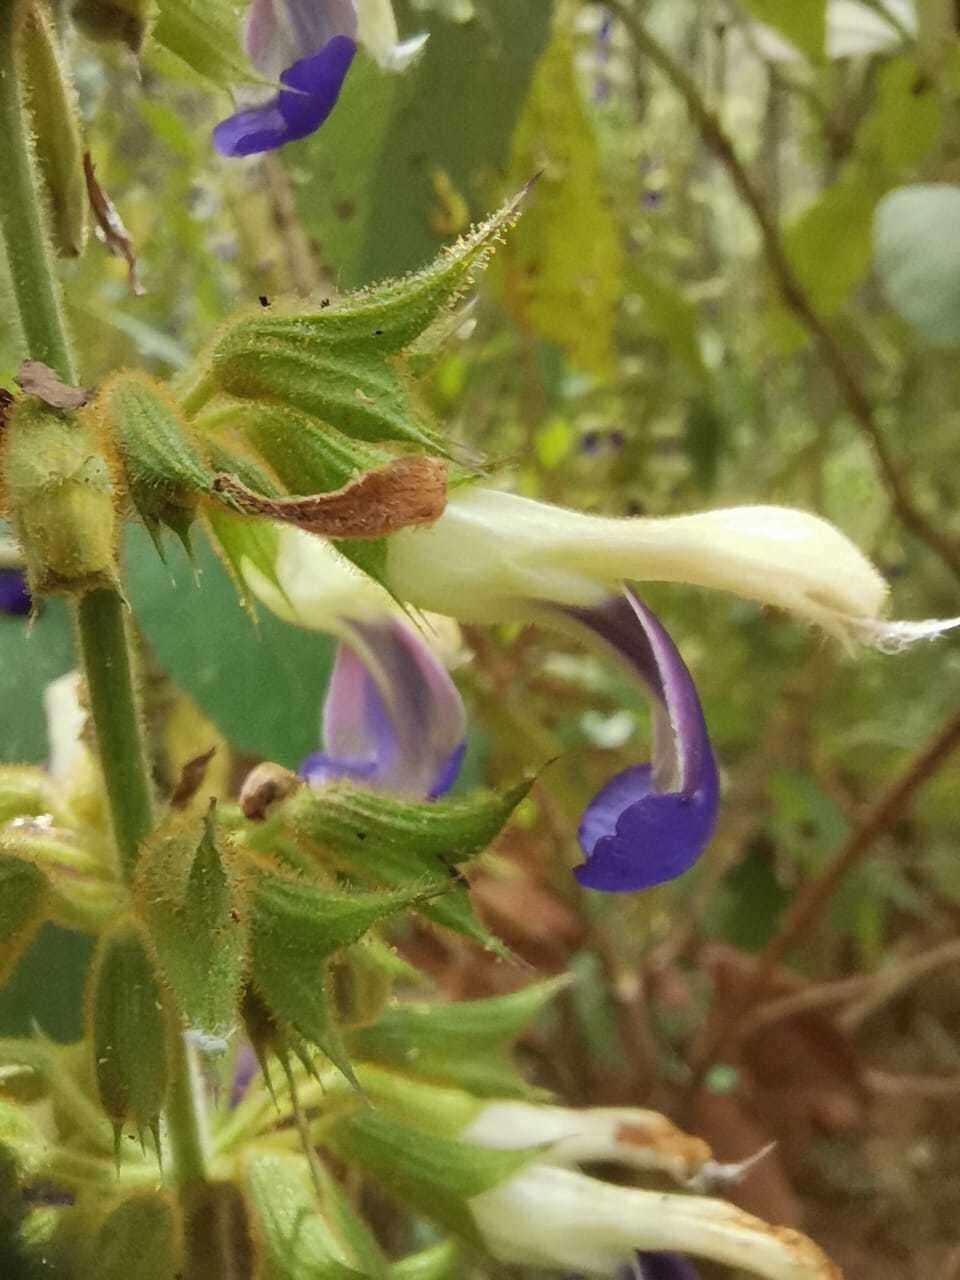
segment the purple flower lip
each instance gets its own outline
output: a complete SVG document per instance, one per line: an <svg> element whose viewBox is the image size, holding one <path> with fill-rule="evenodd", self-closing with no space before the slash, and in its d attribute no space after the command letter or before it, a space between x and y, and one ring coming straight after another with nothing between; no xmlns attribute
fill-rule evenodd
<svg viewBox="0 0 960 1280"><path fill-rule="evenodd" d="M301 766L301 776L314 787L338 779L349 779L368 787L419 798L434 799L449 789L459 773L465 750L465 713L460 695L443 665L412 625L388 616L375 622L350 622L351 644L342 643L338 649L323 712L324 750L308 757Z"/></svg>
<svg viewBox="0 0 960 1280"><path fill-rule="evenodd" d="M0 614L11 616L25 616L31 613L32 600L27 588L25 576L22 570L3 566L0 570Z"/></svg>
<svg viewBox="0 0 960 1280"><path fill-rule="evenodd" d="M356 52L356 41L348 35L338 34L328 39L318 51L296 61L280 74L281 90L266 103L239 111L217 124L212 132L215 148L224 156L237 157L265 152L306 137L321 126L333 110Z"/></svg>
<svg viewBox="0 0 960 1280"><path fill-rule="evenodd" d="M654 615L631 590L624 588L624 595L592 609L567 608L562 611L621 657L642 682L651 700L653 715L653 762L635 765L614 776L596 795L582 818L578 835L587 861L573 871L578 882L585 887L613 893L646 889L681 875L691 867L713 834L719 802L719 782L716 764L693 680L672 640Z"/></svg>

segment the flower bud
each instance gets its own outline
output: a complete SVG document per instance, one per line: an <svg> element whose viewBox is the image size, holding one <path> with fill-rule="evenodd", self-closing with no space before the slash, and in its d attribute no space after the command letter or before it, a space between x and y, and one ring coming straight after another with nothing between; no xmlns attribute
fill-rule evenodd
<svg viewBox="0 0 960 1280"><path fill-rule="evenodd" d="M135 54L140 53L155 18L157 6L156 0L75 0L71 11L74 22L84 35L95 41L115 41L123 43Z"/></svg>
<svg viewBox="0 0 960 1280"><path fill-rule="evenodd" d="M113 1123L118 1142L123 1124L132 1122L140 1133L149 1128L155 1132L166 1097L169 1073L166 1012L156 971L137 926L129 918L102 936L93 963L88 990L89 1039L92 1043L97 1086L102 1106Z"/></svg>
<svg viewBox="0 0 960 1280"><path fill-rule="evenodd" d="M141 916L150 934L159 969L176 998L177 1006L189 1026L209 1047L226 1047L226 1038L236 1023L238 1002L246 960L245 895L217 832L212 807L202 823L174 821L162 827L145 846L137 868L136 891Z"/></svg>
<svg viewBox="0 0 960 1280"><path fill-rule="evenodd" d="M109 464L86 420L48 407L30 396L20 401L8 414L5 436L4 475L7 507L16 525L32 596L56 594L75 596L115 584L116 520Z"/></svg>
<svg viewBox="0 0 960 1280"><path fill-rule="evenodd" d="M123 464L129 495L146 527L155 535L161 523L171 527L183 540L195 514L197 495L209 491L212 477L173 402L157 383L144 374L121 373L108 382L97 399L94 411L99 414L105 431L114 439Z"/></svg>
<svg viewBox="0 0 960 1280"><path fill-rule="evenodd" d="M82 251L86 236L87 194L83 165L83 144L79 128L77 106L71 82L65 73L52 25L43 5L35 4L27 9L19 32L20 74L31 119L35 153L49 207L51 240L58 256L77 257Z"/></svg>

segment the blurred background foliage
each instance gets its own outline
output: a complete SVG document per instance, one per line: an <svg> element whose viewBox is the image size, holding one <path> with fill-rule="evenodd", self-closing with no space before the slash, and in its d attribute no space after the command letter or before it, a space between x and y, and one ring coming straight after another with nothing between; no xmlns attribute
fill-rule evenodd
<svg viewBox="0 0 960 1280"><path fill-rule="evenodd" d="M898 617L944 616L960 612L960 410L955 342L960 338L960 53L953 5L889 0L651 0L608 5L545 0L406 0L396 6L402 31L431 30L425 57L402 78L358 64L330 121L313 137L257 162L222 161L211 153L209 127L229 109L230 49L196 46L192 66L158 40L142 61L76 39L70 47L92 159L135 244L141 294L96 238L63 271L85 383L127 365L175 378L235 306L290 292L326 296L416 267L536 173L541 180L460 326L433 358L425 389L456 441L491 458L521 492L610 515L667 514L740 502L790 503L826 514L870 553L890 580ZM525 1046L529 1070L572 1102L651 1101L697 1127L731 1160L776 1137L779 1149L736 1195L773 1221L803 1223L855 1278L960 1276L955 1230L960 1166L960 968L950 942L960 918L957 770L941 770L906 817L882 831L775 974L768 998L803 989L809 1007L769 1023L696 1088L697 1045L734 1010L750 957L768 944L799 888L829 867L847 836L959 701L960 648L954 638L895 656L845 653L789 620L723 596L659 584L644 588L694 671L723 770L722 826L701 864L678 883L635 897L600 901L572 884L577 816L599 782L647 753L645 707L616 672L545 632L469 630L459 679L472 711L471 778L503 781L552 759L517 820L475 875L475 897L490 926L540 972L574 971L579 982ZM201 542L192 565L173 544L163 565L134 530L125 549L129 594L142 633L158 759L229 741L238 773L259 757L293 765L315 746L330 643L240 606L225 571ZM44 760L42 688L72 664L67 612L51 604L36 622L0 621L1 758ZM84 957L69 936L47 930L0 1000L0 1030L40 1025L63 1039L76 1034ZM450 997L522 986L528 975L448 936L411 930L402 943ZM0 308L0 381L9 383L17 360L9 305Z"/></svg>

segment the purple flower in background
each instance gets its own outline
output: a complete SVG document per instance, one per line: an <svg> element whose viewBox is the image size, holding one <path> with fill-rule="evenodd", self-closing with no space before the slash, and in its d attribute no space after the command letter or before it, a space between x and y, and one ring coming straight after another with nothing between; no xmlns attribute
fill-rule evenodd
<svg viewBox="0 0 960 1280"><path fill-rule="evenodd" d="M672 1252L638 1252L634 1262L623 1268L619 1280L699 1280L697 1272L692 1263L683 1255Z"/></svg>
<svg viewBox="0 0 960 1280"><path fill-rule="evenodd" d="M617 1280L699 1280L699 1275L691 1262L682 1254L671 1252L658 1252L642 1251L637 1253L634 1260L620 1268L617 1274ZM571 1276L566 1280L586 1280L585 1276Z"/></svg>
<svg viewBox="0 0 960 1280"><path fill-rule="evenodd" d="M279 82L280 89L263 101L250 104L219 123L213 131L214 146L224 155L235 157L268 151L308 136L322 125L334 107L359 44L363 44L387 70L402 70L425 43L425 35L399 43L390 0L252 0L245 23L245 45L252 64L265 79Z"/></svg>
<svg viewBox="0 0 960 1280"><path fill-rule="evenodd" d="M694 682L673 642L658 620L630 589L624 588L623 594L593 608L566 608L563 612L614 651L641 680L651 700L653 725L652 763L634 765L614 776L592 800L581 821L578 836L587 861L573 872L581 886L606 891L631 891L647 888L673 878L688 870L708 842L716 822L719 794L717 769Z"/></svg>
<svg viewBox="0 0 960 1280"><path fill-rule="evenodd" d="M386 616L374 621L350 622L351 641L339 644L323 711L323 751L312 754L302 764L300 774L314 787L339 778L352 779L373 788L421 798L435 798L450 788L459 772L465 749L465 711L458 691L444 666L418 631L397 617Z"/></svg>
<svg viewBox="0 0 960 1280"><path fill-rule="evenodd" d="M3 566L0 570L0 613L12 616L26 616L31 612L32 602L26 583L25 575L21 569Z"/></svg>

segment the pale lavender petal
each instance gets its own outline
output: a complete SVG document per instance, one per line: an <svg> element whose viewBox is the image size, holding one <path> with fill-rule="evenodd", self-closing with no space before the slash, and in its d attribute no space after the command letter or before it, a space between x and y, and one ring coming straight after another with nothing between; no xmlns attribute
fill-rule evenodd
<svg viewBox="0 0 960 1280"><path fill-rule="evenodd" d="M236 1107L245 1095L253 1078L259 1069L259 1064L256 1053L249 1042L244 1041L238 1047L234 1061L229 1102L231 1108Z"/></svg>
<svg viewBox="0 0 960 1280"><path fill-rule="evenodd" d="M357 7L353 0L286 0L286 12L294 39L302 56L315 52L335 36L340 35L356 40L358 29Z"/></svg>
<svg viewBox="0 0 960 1280"><path fill-rule="evenodd" d="M324 751L307 758L300 771L314 786L336 777L350 777L376 788L412 796L434 798L450 788L457 775L464 755L465 713L460 695L442 663L414 627L393 617L376 622L349 623L356 644L339 646L323 713Z"/></svg>
<svg viewBox="0 0 960 1280"><path fill-rule="evenodd" d="M319 128L333 110L356 50L356 43L347 36L338 35L329 40L319 52L296 62L281 74L280 79L285 88L266 103L240 111L220 122L213 130L214 145L221 154L232 157L249 155L271 150L307 136Z"/></svg>
<svg viewBox="0 0 960 1280"><path fill-rule="evenodd" d="M650 695L654 714L653 763L633 766L615 776L594 798L580 823L579 839L588 861L573 872L581 886L607 891L634 891L677 877L692 865L710 838L715 824L719 797L719 785L715 761L694 683L673 642L649 609L628 589L623 596L594 609L568 609L564 611L612 648L641 679Z"/></svg>
<svg viewBox="0 0 960 1280"><path fill-rule="evenodd" d="M278 20L275 0L251 0L245 19L244 30L244 42L247 54L252 64L260 71L269 76L278 75L285 65L289 65L289 59L285 48L282 55L284 59L277 70L273 70L273 54L282 38L282 28Z"/></svg>
<svg viewBox="0 0 960 1280"><path fill-rule="evenodd" d="M316 54L333 37L340 35L356 40L358 23L355 0L252 0L245 21L244 41L246 50L252 64L266 79L277 80L285 68L302 59Z"/></svg>

